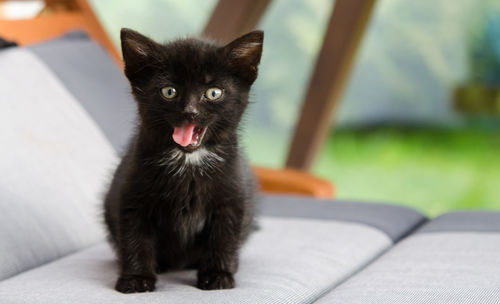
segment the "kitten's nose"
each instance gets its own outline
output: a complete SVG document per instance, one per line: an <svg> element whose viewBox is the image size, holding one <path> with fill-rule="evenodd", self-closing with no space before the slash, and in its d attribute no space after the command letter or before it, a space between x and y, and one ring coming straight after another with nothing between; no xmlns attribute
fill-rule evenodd
<svg viewBox="0 0 500 304"><path fill-rule="evenodd" d="M198 117L199 113L198 109L197 109L193 106L192 105L188 105L184 110L184 112L183 113L186 118L187 119L192 121Z"/></svg>

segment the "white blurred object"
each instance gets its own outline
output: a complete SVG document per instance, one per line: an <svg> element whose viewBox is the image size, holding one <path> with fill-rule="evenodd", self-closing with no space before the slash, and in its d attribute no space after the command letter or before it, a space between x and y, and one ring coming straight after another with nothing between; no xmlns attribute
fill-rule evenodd
<svg viewBox="0 0 500 304"><path fill-rule="evenodd" d="M43 9L44 5L44 1L40 0L26 0L24 1L7 1L0 4L0 18L9 19L25 19L34 17Z"/></svg>

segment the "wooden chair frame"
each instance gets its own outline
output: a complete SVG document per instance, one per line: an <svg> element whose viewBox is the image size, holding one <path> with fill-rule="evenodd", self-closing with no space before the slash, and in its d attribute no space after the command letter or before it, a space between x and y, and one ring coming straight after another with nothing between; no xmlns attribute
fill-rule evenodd
<svg viewBox="0 0 500 304"><path fill-rule="evenodd" d="M95 40L105 47L116 63L122 66L122 61L120 55L98 20L92 9L86 0L45 0L45 6L41 12L35 18L27 19L18 19L12 20L0 18L0 35L7 39L13 40L22 45L26 45L53 38L71 30L78 29L83 29ZM4 2L8 0L0 0L0 5Z"/></svg>

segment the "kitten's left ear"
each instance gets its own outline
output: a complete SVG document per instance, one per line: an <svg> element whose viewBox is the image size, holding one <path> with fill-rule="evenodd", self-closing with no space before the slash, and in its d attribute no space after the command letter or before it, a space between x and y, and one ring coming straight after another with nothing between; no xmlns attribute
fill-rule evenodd
<svg viewBox="0 0 500 304"><path fill-rule="evenodd" d="M228 44L224 47L224 53L229 64L233 68L246 80L251 84L254 82L257 76L259 62L260 62L262 51L264 34L263 31L256 30L246 34L240 37Z"/></svg>

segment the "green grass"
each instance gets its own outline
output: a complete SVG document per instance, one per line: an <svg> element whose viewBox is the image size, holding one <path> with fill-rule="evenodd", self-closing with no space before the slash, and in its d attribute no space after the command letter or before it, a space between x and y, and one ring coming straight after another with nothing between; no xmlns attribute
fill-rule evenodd
<svg viewBox="0 0 500 304"><path fill-rule="evenodd" d="M336 198L389 202L414 207L431 216L453 209L484 208L500 209L500 134L491 131L467 130L452 131L434 130L418 130L379 129L370 131L338 131L330 137L315 164L313 172L334 182L337 190Z"/></svg>

